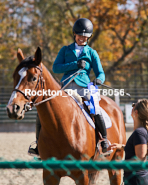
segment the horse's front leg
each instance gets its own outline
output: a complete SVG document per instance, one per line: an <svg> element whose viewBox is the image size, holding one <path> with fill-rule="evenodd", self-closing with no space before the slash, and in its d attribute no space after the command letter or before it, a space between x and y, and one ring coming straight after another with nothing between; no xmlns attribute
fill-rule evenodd
<svg viewBox="0 0 148 185"><path fill-rule="evenodd" d="M60 181L60 176L59 175L55 173L53 174L49 171L44 169L43 172L43 184L46 185L59 185Z"/></svg>

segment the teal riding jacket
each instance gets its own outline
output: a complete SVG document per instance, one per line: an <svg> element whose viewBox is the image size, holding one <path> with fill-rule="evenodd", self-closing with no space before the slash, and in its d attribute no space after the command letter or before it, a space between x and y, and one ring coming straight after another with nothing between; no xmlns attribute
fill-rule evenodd
<svg viewBox="0 0 148 185"><path fill-rule="evenodd" d="M70 44L72 45L64 46L62 47L57 56L53 65L53 72L56 73L64 73L63 77L62 77L61 81L65 80L65 79L74 73L79 69L77 65L77 61L81 60L85 60L86 62L85 68L80 72L80 73L74 80L76 84L83 87L87 87L87 86L90 81L89 75L92 67L96 77L96 78L100 79L102 83L105 81L105 75L101 64L100 59L96 51L94 50L90 47L88 45L84 46L83 50L79 57L78 58L75 49L75 43ZM71 78L65 81L64 85L69 82L72 77Z"/></svg>

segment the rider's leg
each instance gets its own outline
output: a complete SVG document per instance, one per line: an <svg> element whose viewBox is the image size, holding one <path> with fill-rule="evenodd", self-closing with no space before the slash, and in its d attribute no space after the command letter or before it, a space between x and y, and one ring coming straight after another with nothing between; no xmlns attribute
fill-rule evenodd
<svg viewBox="0 0 148 185"><path fill-rule="evenodd" d="M95 108L96 109L97 109L95 117L94 115L95 121L95 123L96 127L101 134L104 140L101 143L102 148L102 152L104 153L106 152L108 147L107 136L106 128L104 120L102 115L101 112L100 108L99 103L100 98L98 96L96 103L97 101ZM69 89L73 89L73 90L77 89L77 93L81 96L85 98L85 99L89 101L90 99L90 93L87 88L82 87L78 86L74 81L72 82L65 88Z"/></svg>
<svg viewBox="0 0 148 185"><path fill-rule="evenodd" d="M36 122L36 142L38 142L39 134L41 127L41 125L38 114L37 113ZM37 144L36 148L33 148L29 147L28 153L30 154L39 155L38 149L38 145Z"/></svg>
<svg viewBox="0 0 148 185"><path fill-rule="evenodd" d="M101 113L99 114L98 114L94 116L95 120L95 125L98 130L101 134L104 140L101 142L102 150L103 153L107 152L107 148L109 147L107 139L107 135L105 123L103 117Z"/></svg>
<svg viewBox="0 0 148 185"><path fill-rule="evenodd" d="M94 93L96 94L92 94L94 103L95 111L95 116L94 114L95 121L95 125L97 129L101 134L104 140L102 142L101 140L102 151L103 153L107 152L108 147L109 147L107 138L107 134L105 122L101 112L101 108L99 104L100 99L101 101L100 94L98 93Z"/></svg>

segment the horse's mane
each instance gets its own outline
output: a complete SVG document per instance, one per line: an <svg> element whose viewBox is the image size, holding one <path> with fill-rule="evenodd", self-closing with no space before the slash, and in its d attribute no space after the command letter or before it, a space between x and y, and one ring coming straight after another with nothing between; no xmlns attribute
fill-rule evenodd
<svg viewBox="0 0 148 185"><path fill-rule="evenodd" d="M15 71L18 70L23 67L28 67L34 64L34 59L33 61L34 57L35 56L30 56L26 58L17 66L17 67ZM58 78L52 73L52 75L56 82L61 86L62 85ZM47 70L48 70L48 69L47 68ZM51 73L51 72L50 71L50 73Z"/></svg>
<svg viewBox="0 0 148 185"><path fill-rule="evenodd" d="M17 67L16 70L17 70L23 67L27 67L32 64L34 63L33 57L34 58L33 56L30 56L26 58L21 62L20 63Z"/></svg>

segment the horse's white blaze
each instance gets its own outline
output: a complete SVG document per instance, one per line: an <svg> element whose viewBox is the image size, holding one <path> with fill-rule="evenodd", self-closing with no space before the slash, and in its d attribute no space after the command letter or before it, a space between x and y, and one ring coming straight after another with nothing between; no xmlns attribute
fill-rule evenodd
<svg viewBox="0 0 148 185"><path fill-rule="evenodd" d="M16 89L18 89L21 82L24 77L26 76L28 68L27 67L23 67L23 68L19 70L18 74L20 75L20 79L18 83L15 88ZM16 98L17 97L17 93L18 92L14 91L13 92L8 103L8 105L11 104L15 97Z"/></svg>

